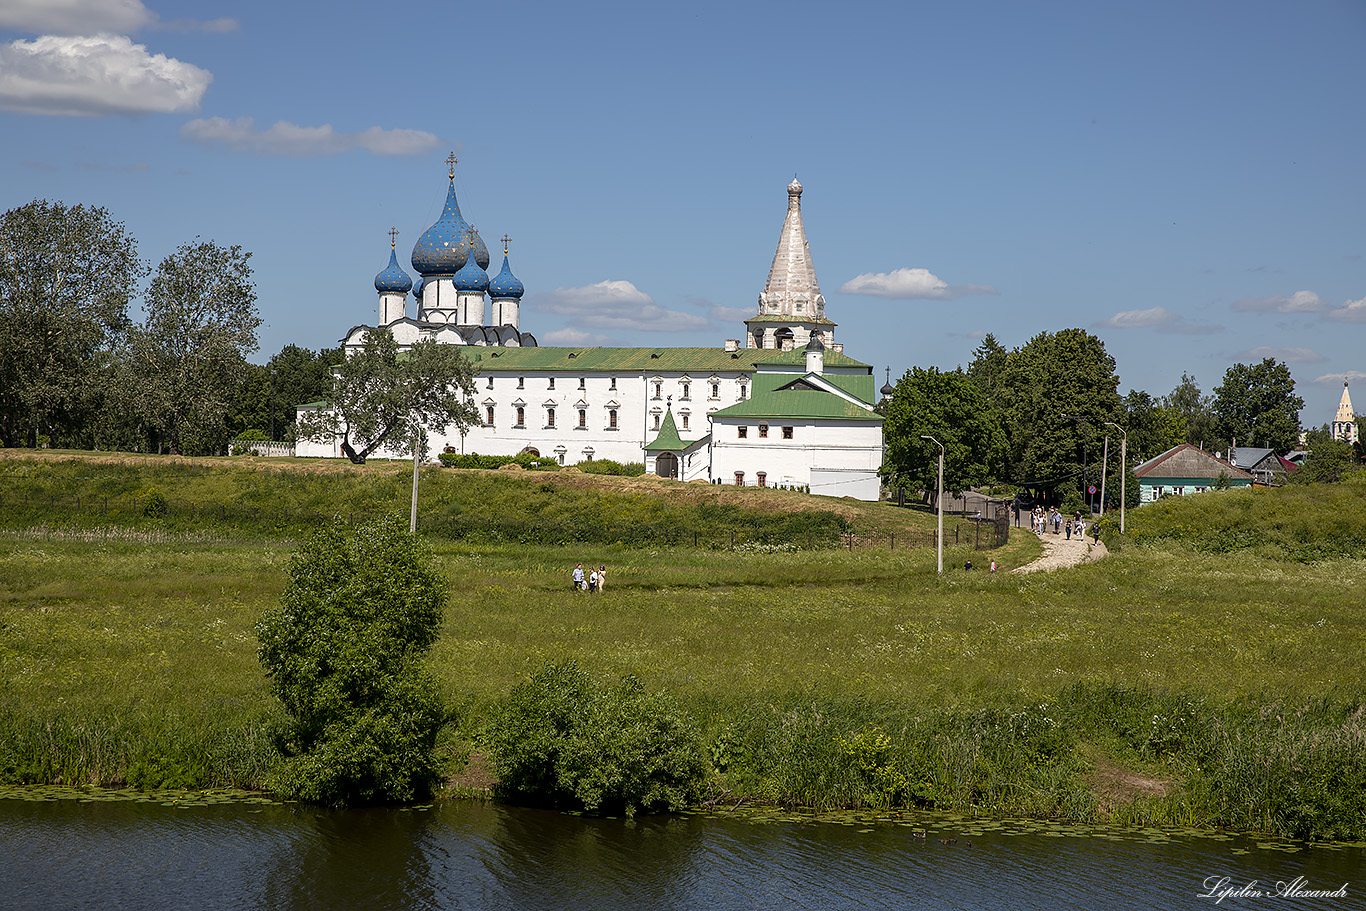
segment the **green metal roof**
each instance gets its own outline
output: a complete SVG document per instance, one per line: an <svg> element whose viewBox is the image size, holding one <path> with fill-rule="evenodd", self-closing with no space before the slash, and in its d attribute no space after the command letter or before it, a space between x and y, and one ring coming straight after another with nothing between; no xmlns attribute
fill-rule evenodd
<svg viewBox="0 0 1366 911"><path fill-rule="evenodd" d="M629 372L633 373L672 372L706 373L732 371L752 372L758 364L804 366L805 351L778 351L770 349L741 348L732 353L720 348L684 347L635 348L499 347L469 346L462 351L476 370L590 372ZM827 350L824 356L826 367L870 367L839 352Z"/></svg>
<svg viewBox="0 0 1366 911"><path fill-rule="evenodd" d="M761 314L744 320L745 324L754 323L782 322L834 326L838 324L824 317L811 317L791 316L779 314Z"/></svg>
<svg viewBox="0 0 1366 911"><path fill-rule="evenodd" d="M671 410L667 410L657 437L642 448L647 451L680 451L686 448L686 445L681 439L677 431L675 422Z"/></svg>
<svg viewBox="0 0 1366 911"><path fill-rule="evenodd" d="M847 419L882 422L881 416L832 393L816 390L783 390L757 393L747 400L712 413L712 418L763 418L775 420L794 418L821 420Z"/></svg>

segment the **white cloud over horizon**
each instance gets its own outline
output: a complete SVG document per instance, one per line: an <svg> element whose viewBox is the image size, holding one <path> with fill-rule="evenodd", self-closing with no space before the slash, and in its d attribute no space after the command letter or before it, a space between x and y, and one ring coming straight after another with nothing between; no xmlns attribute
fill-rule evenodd
<svg viewBox="0 0 1366 911"><path fill-rule="evenodd" d="M683 331L709 328L711 324L707 318L699 315L667 310L657 305L650 296L624 280L608 280L572 289L561 287L553 291L533 295L531 302L538 311L574 317L582 326L598 329L652 331Z"/></svg>
<svg viewBox="0 0 1366 911"><path fill-rule="evenodd" d="M1135 310L1122 311L1105 320L1092 325L1098 328L1151 328L1160 333L1194 335L1221 332L1225 327L1217 324L1195 324L1161 306L1151 308Z"/></svg>
<svg viewBox="0 0 1366 911"><path fill-rule="evenodd" d="M1312 383L1320 385L1335 385L1345 381L1349 382L1353 380L1362 379L1366 379L1366 372L1356 371L1344 371L1346 372L1324 374L1313 380Z"/></svg>
<svg viewBox="0 0 1366 911"><path fill-rule="evenodd" d="M1267 358L1288 363L1320 363L1328 360L1325 356L1308 348L1288 347L1259 346L1242 353L1238 356L1258 361Z"/></svg>
<svg viewBox="0 0 1366 911"><path fill-rule="evenodd" d="M1361 299L1353 301L1349 300L1342 307L1330 309L1323 314L1324 319L1345 322L1366 322L1366 296Z"/></svg>
<svg viewBox="0 0 1366 911"><path fill-rule="evenodd" d="M1275 295L1262 298L1245 298L1234 302L1230 308L1236 311L1251 312L1268 312L1294 314L1299 313L1317 313L1330 309L1314 291L1302 290L1290 295Z"/></svg>
<svg viewBox="0 0 1366 911"><path fill-rule="evenodd" d="M952 299L968 295L981 294L995 295L999 293L995 287L988 285L950 285L925 268L900 268L887 273L863 273L845 282L839 289L840 293L874 296L890 299Z"/></svg>
<svg viewBox="0 0 1366 911"><path fill-rule="evenodd" d="M209 71L160 54L149 54L145 45L135 44L127 36L106 34L89 37L42 36L31 41L17 40L0 47L0 108L23 113L63 116L97 116L113 114L170 113L196 111L213 77Z"/></svg>
<svg viewBox="0 0 1366 911"><path fill-rule="evenodd" d="M231 121L220 116L189 121L181 127L180 134L183 138L207 146L221 145L234 152L271 156L307 157L337 154L359 148L377 155L409 155L426 153L441 141L433 134L418 130L373 127L357 132L337 131L330 123L319 126L301 126L281 120L264 130L257 129L253 117L241 117Z"/></svg>
<svg viewBox="0 0 1366 911"><path fill-rule="evenodd" d="M119 34L128 35L146 28L153 28L177 31L230 32L239 29L237 20L229 18L206 20L182 19L162 21L139 0L4 0L0 5L0 27L47 36L82 36Z"/></svg>

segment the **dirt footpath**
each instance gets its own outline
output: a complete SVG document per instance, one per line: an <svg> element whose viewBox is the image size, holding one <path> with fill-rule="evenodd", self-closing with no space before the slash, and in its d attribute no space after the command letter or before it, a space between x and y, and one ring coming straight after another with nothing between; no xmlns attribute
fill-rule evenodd
<svg viewBox="0 0 1366 911"><path fill-rule="evenodd" d="M1043 555L1027 565L1011 570L1015 573L1024 573L1065 568L1100 559L1106 556L1108 552L1103 542L1098 541L1093 543L1090 539L1075 535L1069 539L1065 533L1054 534L1050 531L1039 536L1044 549Z"/></svg>

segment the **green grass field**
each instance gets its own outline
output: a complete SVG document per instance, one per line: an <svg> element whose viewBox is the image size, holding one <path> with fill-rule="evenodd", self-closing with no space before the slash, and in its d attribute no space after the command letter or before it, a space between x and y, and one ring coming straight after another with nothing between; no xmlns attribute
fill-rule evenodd
<svg viewBox="0 0 1366 911"><path fill-rule="evenodd" d="M936 578L933 547L905 548L933 524L929 513L801 498L838 511L849 529L871 529L857 546L804 548L524 544L433 538L435 558L451 585L446 624L431 660L455 708L448 745L454 756L478 748L488 711L518 682L547 663L569 659L603 677L631 673L678 698L709 742L717 786L765 800L812 805L928 805L976 813L1014 813L1180 825L1202 823L1313 837L1362 838L1366 783L1366 702L1361 672L1366 636L1360 588L1366 561L1354 555L1303 563L1260 536L1249 548L1200 547L1173 506L1130 514L1130 539L1107 560L1055 573L963 572L964 558L983 565L991 556L949 548L944 578ZM253 530L211 519L41 522L0 514L0 745L0 775L14 780L260 786L273 756L265 727L275 712L255 657L254 621L278 599L299 529ZM291 495L301 509L315 497L380 500L362 474L329 488L325 475L304 474ZM674 485L660 489L681 523L706 524L697 509L724 507L725 522L742 521L747 503L690 502ZM568 576L576 561L609 567L607 593L574 594ZM1003 567L1022 565L1039 552L1031 534L1019 532L995 556ZM653 491L573 490L610 512ZM372 481L405 513L407 498L394 502L400 466ZM513 478L535 502L547 478ZM1191 497L1209 528L1218 502ZM290 473L275 470L268 483L290 489ZM1337 501L1311 507L1341 511Z"/></svg>

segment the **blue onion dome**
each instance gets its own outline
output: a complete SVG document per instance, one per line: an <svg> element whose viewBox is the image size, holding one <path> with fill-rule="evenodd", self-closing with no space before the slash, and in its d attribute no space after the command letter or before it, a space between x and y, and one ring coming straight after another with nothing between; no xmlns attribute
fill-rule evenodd
<svg viewBox="0 0 1366 911"><path fill-rule="evenodd" d="M491 261L489 252L487 247L477 231L473 229L473 241L474 259L482 269L487 270Z"/></svg>
<svg viewBox="0 0 1366 911"><path fill-rule="evenodd" d="M506 248L501 270L495 278L490 281L488 288L490 296L497 299L520 299L524 293L524 286L511 271Z"/></svg>
<svg viewBox="0 0 1366 911"><path fill-rule="evenodd" d="M450 275L460 270L465 264L468 254L467 225L460 213L454 182L454 173L452 168L447 198L440 218L421 235L413 250L411 261L414 268L422 275Z"/></svg>
<svg viewBox="0 0 1366 911"><path fill-rule="evenodd" d="M413 295L420 305L422 301L422 294L426 281L425 277L420 277L412 289Z"/></svg>
<svg viewBox="0 0 1366 911"><path fill-rule="evenodd" d="M396 250L391 242L391 257L387 268L376 275L374 284L377 292L394 292L401 293L406 295L413 285L411 278L400 266L396 257Z"/></svg>
<svg viewBox="0 0 1366 911"><path fill-rule="evenodd" d="M489 285L489 278L486 272L480 266L475 256L468 256L464 266L451 278L456 291L473 291L482 292L486 291ZM476 233L472 227L467 226L468 236L472 236Z"/></svg>

